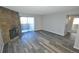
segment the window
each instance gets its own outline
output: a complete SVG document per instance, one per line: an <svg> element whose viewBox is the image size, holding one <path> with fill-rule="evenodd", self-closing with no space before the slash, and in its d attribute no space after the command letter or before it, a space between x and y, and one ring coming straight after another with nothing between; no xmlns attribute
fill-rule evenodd
<svg viewBox="0 0 79 59"><path fill-rule="evenodd" d="M79 24L79 18L74 18L73 24Z"/></svg>
<svg viewBox="0 0 79 59"><path fill-rule="evenodd" d="M21 27L22 32L33 31L34 31L34 17L20 17Z"/></svg>

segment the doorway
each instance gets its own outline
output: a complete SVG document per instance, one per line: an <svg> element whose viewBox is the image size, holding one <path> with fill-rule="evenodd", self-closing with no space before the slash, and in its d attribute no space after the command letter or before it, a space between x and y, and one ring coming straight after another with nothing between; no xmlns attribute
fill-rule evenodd
<svg viewBox="0 0 79 59"><path fill-rule="evenodd" d="M75 40L75 36L76 36L79 24L79 17L77 16L68 16L68 20L66 24L66 29L65 30L66 36L70 37L70 39Z"/></svg>
<svg viewBox="0 0 79 59"><path fill-rule="evenodd" d="M21 29L22 34L23 33L31 31L34 31L34 17L20 17Z"/></svg>
<svg viewBox="0 0 79 59"><path fill-rule="evenodd" d="M78 18L75 17L73 21L72 27L72 31L73 33L77 33L78 28L79 24L79 18L77 17Z"/></svg>

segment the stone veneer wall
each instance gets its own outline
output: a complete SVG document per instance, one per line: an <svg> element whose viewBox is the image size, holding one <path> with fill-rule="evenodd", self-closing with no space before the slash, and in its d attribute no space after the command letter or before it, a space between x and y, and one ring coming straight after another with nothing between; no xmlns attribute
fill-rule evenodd
<svg viewBox="0 0 79 59"><path fill-rule="evenodd" d="M16 26L17 27L19 32L20 32L20 25L19 14L16 12L12 10L10 10L6 8L0 7L0 26L2 30L2 34L4 43L6 43L10 41L10 36L9 31L11 28Z"/></svg>

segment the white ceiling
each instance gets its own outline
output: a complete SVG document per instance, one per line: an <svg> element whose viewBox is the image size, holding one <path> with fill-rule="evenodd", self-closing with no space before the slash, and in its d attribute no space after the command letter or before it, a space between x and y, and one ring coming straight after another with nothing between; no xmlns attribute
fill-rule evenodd
<svg viewBox="0 0 79 59"><path fill-rule="evenodd" d="M28 15L26 14L39 15L44 15L48 14L53 13L64 11L68 11L72 9L79 8L78 6L3 6L9 9L14 10L20 13L20 14L24 14Z"/></svg>

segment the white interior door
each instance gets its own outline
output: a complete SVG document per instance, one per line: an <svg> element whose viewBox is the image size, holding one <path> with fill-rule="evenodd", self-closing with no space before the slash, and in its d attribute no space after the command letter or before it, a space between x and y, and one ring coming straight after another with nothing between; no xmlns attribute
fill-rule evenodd
<svg viewBox="0 0 79 59"><path fill-rule="evenodd" d="M77 33L75 37L75 41L74 48L79 49L79 25L78 28Z"/></svg>
<svg viewBox="0 0 79 59"><path fill-rule="evenodd" d="M77 29L76 28L77 32L75 37L75 41L74 48L79 49L79 18L75 18L77 19L75 20L74 24L78 24Z"/></svg>

